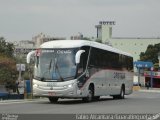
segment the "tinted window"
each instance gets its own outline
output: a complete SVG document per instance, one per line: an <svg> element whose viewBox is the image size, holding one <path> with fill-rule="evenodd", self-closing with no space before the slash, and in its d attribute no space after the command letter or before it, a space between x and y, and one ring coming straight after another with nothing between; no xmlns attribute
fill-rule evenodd
<svg viewBox="0 0 160 120"><path fill-rule="evenodd" d="M92 48L91 51L90 62L89 66L92 67L92 66L100 68L109 68L113 69L128 70L133 70L133 61L132 57L130 57L123 55L119 54L104 50L96 48Z"/></svg>

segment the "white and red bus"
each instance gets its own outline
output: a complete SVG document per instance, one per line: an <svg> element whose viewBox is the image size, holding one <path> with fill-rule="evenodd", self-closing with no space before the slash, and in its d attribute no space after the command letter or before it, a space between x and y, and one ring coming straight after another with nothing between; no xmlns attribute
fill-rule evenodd
<svg viewBox="0 0 160 120"><path fill-rule="evenodd" d="M35 56L34 76L33 81L33 96L39 96L48 97L51 103L57 102L59 98L82 98L82 100L87 102L98 99L102 96L106 96L109 95L114 97L112 98L124 98L124 96L132 93L133 81L133 58L130 54L117 49L107 45L91 41L79 40L59 40L55 41L52 41L44 43L35 51L28 53L27 58L27 62L29 63L32 55L34 54Z"/></svg>

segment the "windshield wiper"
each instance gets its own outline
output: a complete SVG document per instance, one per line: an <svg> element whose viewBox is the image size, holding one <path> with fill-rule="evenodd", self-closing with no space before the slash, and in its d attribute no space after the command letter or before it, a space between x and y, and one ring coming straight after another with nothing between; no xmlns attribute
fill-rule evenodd
<svg viewBox="0 0 160 120"><path fill-rule="evenodd" d="M58 64L57 63L57 59L55 57L54 67L55 65L55 73L57 69L58 76L59 74L60 81L64 81L64 79L63 79L59 70Z"/></svg>
<svg viewBox="0 0 160 120"><path fill-rule="evenodd" d="M57 66L57 61L55 66L56 68L61 81L65 81L64 80L61 75L59 69L58 64Z"/></svg>
<svg viewBox="0 0 160 120"><path fill-rule="evenodd" d="M52 60L51 58L49 65L49 72L50 72L52 64Z"/></svg>
<svg viewBox="0 0 160 120"><path fill-rule="evenodd" d="M46 78L42 77L35 76L34 78L41 81L44 81L45 79Z"/></svg>
<svg viewBox="0 0 160 120"><path fill-rule="evenodd" d="M75 79L75 76L69 76L71 77L66 77L62 79L68 80Z"/></svg>

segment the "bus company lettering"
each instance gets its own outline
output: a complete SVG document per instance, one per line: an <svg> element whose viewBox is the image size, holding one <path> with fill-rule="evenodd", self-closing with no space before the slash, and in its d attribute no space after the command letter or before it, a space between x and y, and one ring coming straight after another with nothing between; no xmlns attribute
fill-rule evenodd
<svg viewBox="0 0 160 120"><path fill-rule="evenodd" d="M114 79L125 79L125 73L114 72Z"/></svg>
<svg viewBox="0 0 160 120"><path fill-rule="evenodd" d="M59 50L58 49L57 54L68 54L72 53L71 50Z"/></svg>
<svg viewBox="0 0 160 120"><path fill-rule="evenodd" d="M42 53L52 53L56 52L58 54L71 54L73 52L70 50L56 50L58 51L52 50L42 50Z"/></svg>

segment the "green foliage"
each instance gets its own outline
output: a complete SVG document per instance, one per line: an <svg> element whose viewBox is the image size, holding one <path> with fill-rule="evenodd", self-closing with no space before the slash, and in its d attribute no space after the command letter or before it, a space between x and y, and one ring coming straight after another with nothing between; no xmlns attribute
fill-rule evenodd
<svg viewBox="0 0 160 120"><path fill-rule="evenodd" d="M9 81L14 81L15 77L12 76L15 76L16 73L13 71L9 71L12 70L8 67L1 67L0 72L0 79L1 81L0 82L3 84Z"/></svg>
<svg viewBox="0 0 160 120"><path fill-rule="evenodd" d="M83 37L83 40L87 40L90 41L92 40L88 37Z"/></svg>
<svg viewBox="0 0 160 120"><path fill-rule="evenodd" d="M96 42L102 43L102 40L100 39L96 39Z"/></svg>
<svg viewBox="0 0 160 120"><path fill-rule="evenodd" d="M140 55L140 60L143 61L150 61L154 63L152 64L158 63L158 54L160 51L160 43L158 44L152 45L148 45L147 50L145 52L141 52Z"/></svg>
<svg viewBox="0 0 160 120"><path fill-rule="evenodd" d="M23 75L24 80L30 80L29 72L24 72Z"/></svg>
<svg viewBox="0 0 160 120"><path fill-rule="evenodd" d="M5 39L2 37L0 37L0 54L3 54L8 57L13 57L14 47L15 46L11 43L5 42Z"/></svg>
<svg viewBox="0 0 160 120"><path fill-rule="evenodd" d="M0 58L0 84L4 84L8 82L12 82L15 81L17 72L16 69L16 63L14 59L7 57L3 55L1 55Z"/></svg>
<svg viewBox="0 0 160 120"><path fill-rule="evenodd" d="M16 69L16 62L13 56L14 49L13 44L5 42L5 39L2 37L0 37L0 84L13 83L14 83L14 82L16 79L17 72Z"/></svg>
<svg viewBox="0 0 160 120"><path fill-rule="evenodd" d="M159 68L159 63L155 63L154 66L154 70L158 70Z"/></svg>

